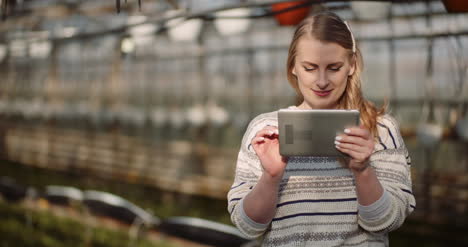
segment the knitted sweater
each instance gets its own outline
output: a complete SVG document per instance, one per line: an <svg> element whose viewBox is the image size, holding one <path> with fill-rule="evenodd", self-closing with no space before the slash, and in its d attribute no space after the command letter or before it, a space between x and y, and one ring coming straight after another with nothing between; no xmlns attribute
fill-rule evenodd
<svg viewBox="0 0 468 247"><path fill-rule="evenodd" d="M256 133L267 125L278 126L277 117L277 111L269 113L262 114L251 121L243 138L238 156L234 182L228 194L228 210L231 215L231 220L243 234L252 239L263 237L262 246L388 246L388 232L396 229L402 225L405 219L415 208L415 200L411 188L410 166L411 162L396 121L387 114L378 118L378 136L373 153L370 158L370 163L384 189L384 194L378 201L369 206L361 206L357 201L354 178L349 169L345 168L333 157L289 157L287 166L279 188L276 214L269 224L261 224L254 221L247 216L243 208L243 200L256 184L262 173L262 169L259 159L250 144Z"/></svg>

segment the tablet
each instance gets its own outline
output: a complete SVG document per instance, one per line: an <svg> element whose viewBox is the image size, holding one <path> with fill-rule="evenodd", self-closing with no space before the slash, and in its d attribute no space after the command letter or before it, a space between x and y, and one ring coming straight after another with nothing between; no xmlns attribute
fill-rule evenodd
<svg viewBox="0 0 468 247"><path fill-rule="evenodd" d="M345 154L337 150L334 143L337 135L343 133L345 128L359 125L360 114L358 110L302 110L282 109L278 111L278 124L279 132L280 154L284 156L344 156Z"/></svg>

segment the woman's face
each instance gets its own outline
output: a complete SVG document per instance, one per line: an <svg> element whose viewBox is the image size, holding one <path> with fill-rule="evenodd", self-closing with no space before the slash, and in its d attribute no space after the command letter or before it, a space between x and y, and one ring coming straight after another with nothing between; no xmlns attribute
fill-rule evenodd
<svg viewBox="0 0 468 247"><path fill-rule="evenodd" d="M346 87L348 77L354 73L354 65L351 61L348 50L335 43L330 42L326 43L313 38L303 38L298 41L295 64L291 72L297 77L299 90L304 97L304 102L298 107L302 109L333 109L337 107L338 101L342 95Z"/></svg>

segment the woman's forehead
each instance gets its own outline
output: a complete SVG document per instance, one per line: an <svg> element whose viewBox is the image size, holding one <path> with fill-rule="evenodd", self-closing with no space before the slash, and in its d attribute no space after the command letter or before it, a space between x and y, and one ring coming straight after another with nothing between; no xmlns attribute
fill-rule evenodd
<svg viewBox="0 0 468 247"><path fill-rule="evenodd" d="M344 62L348 56L348 51L337 43L327 42L320 41L314 38L301 38L298 43L296 51L297 53L296 61L300 62L305 61L317 64L323 64L340 62Z"/></svg>

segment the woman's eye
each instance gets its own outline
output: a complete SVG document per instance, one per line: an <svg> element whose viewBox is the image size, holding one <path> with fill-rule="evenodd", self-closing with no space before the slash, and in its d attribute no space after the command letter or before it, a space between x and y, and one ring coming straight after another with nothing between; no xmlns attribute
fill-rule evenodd
<svg viewBox="0 0 468 247"><path fill-rule="evenodd" d="M313 68L304 67L305 71L312 71L315 69Z"/></svg>
<svg viewBox="0 0 468 247"><path fill-rule="evenodd" d="M330 69L330 70L334 71L338 71L342 68L340 67L334 67L336 68L332 67L328 69Z"/></svg>

